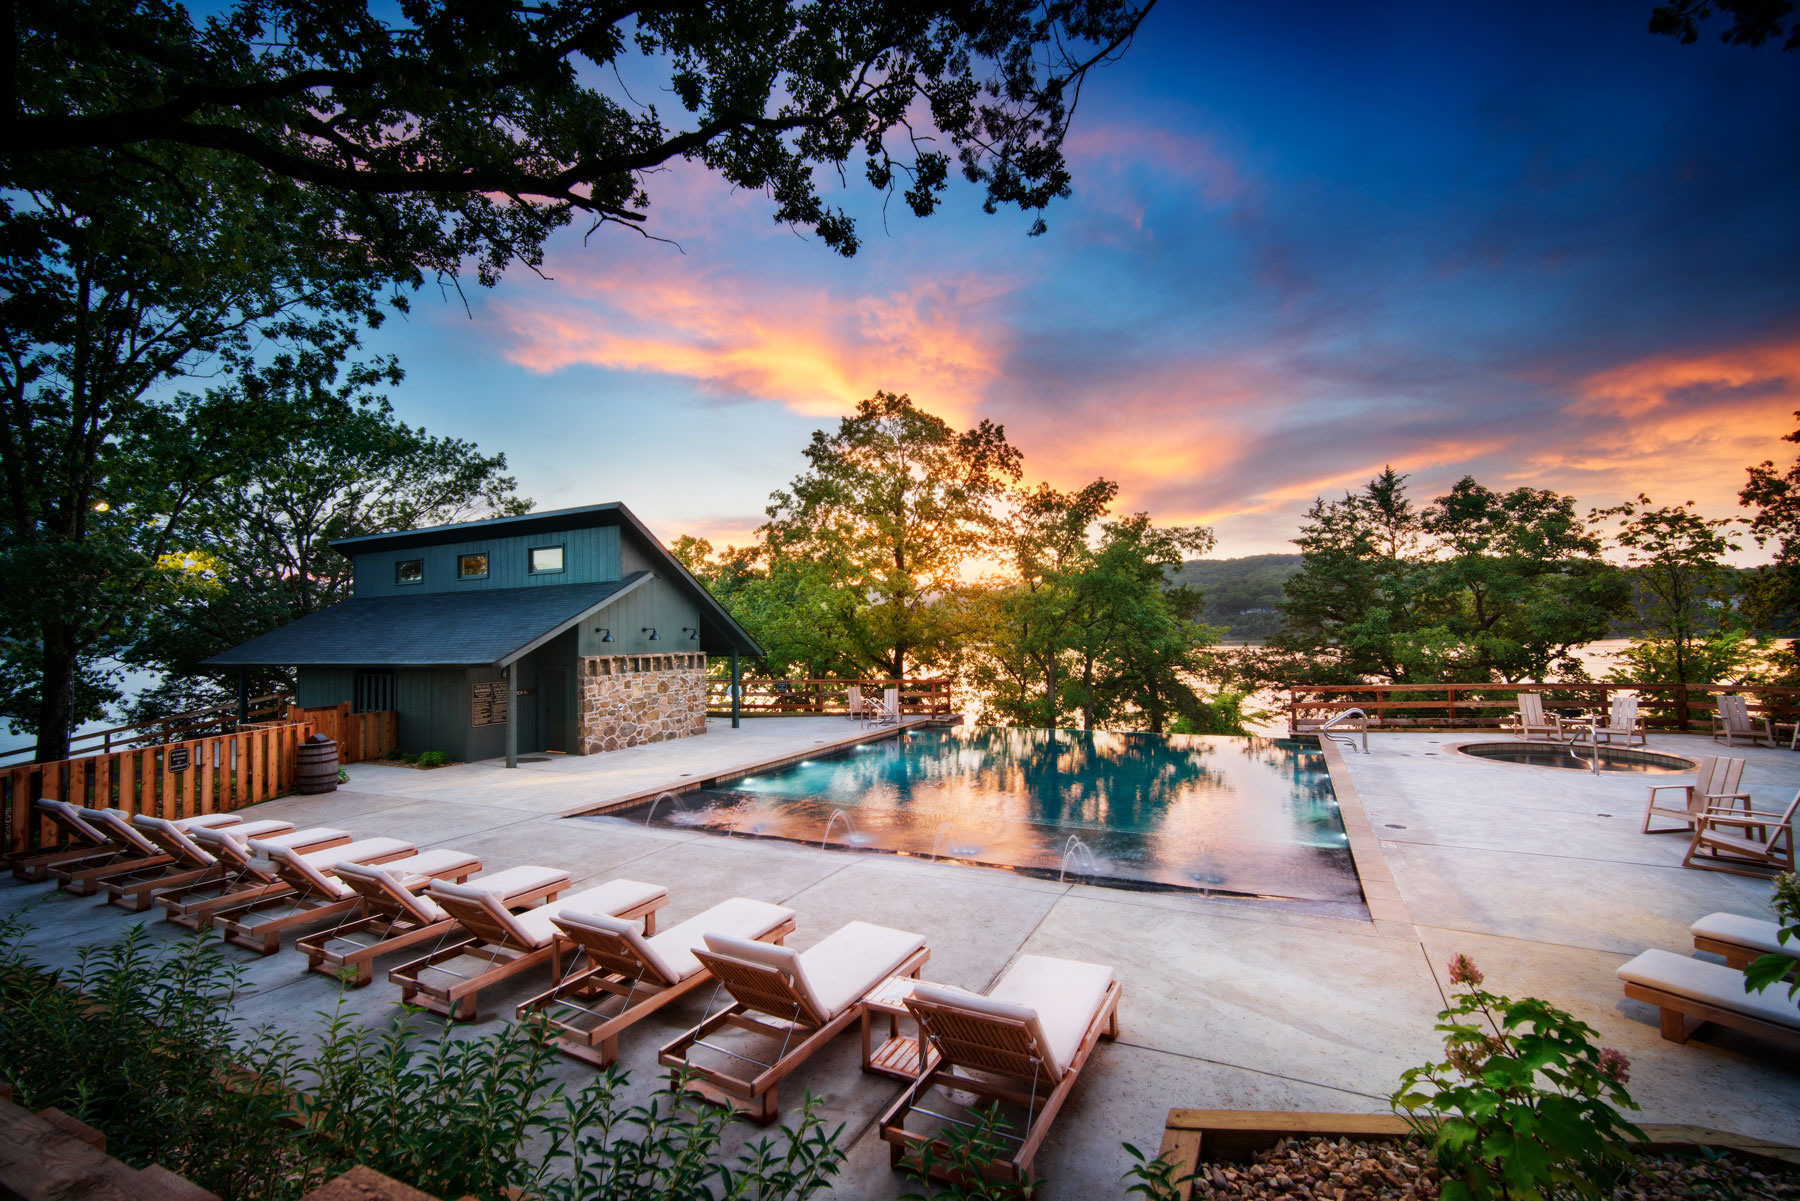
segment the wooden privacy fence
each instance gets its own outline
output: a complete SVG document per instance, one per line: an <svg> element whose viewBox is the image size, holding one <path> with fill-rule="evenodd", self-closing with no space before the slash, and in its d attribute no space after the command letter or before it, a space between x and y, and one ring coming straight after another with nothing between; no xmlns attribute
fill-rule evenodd
<svg viewBox="0 0 1800 1201"><path fill-rule="evenodd" d="M233 810L288 793L295 782L297 746L314 732L310 722L262 724L233 733L74 759L0 769L0 811L7 834L7 854L29 850L51 834L48 823L33 819L32 801L42 798L66 800L90 808L116 807L130 814L146 813L165 818L180 818Z"/></svg>
<svg viewBox="0 0 1800 1201"><path fill-rule="evenodd" d="M286 712L289 723L310 723L316 732L337 743L340 765L384 759L397 745L397 712L392 710L352 713L350 702L344 702L334 706L308 707L290 706Z"/></svg>
<svg viewBox="0 0 1800 1201"><path fill-rule="evenodd" d="M1503 718L1516 711L1519 692L1539 692L1547 709L1568 714L1605 712L1617 693L1628 692L1638 695L1640 713L1648 727L1681 732L1691 728L1710 729L1719 694L1742 694L1751 713L1777 723L1792 723L1800 713L1800 688L1675 684L1646 684L1612 681L1589 683L1562 683L1288 686L1288 720L1291 733L1303 722L1317 722L1349 708L1361 708L1378 724L1391 728L1498 728Z"/></svg>
<svg viewBox="0 0 1800 1201"><path fill-rule="evenodd" d="M848 714L847 687L858 684L865 699L879 700L886 688L898 688L903 716L946 716L952 714L949 680L928 680L746 679L741 681L741 712L751 716L822 714ZM728 679L708 680L708 714L727 715L732 710Z"/></svg>

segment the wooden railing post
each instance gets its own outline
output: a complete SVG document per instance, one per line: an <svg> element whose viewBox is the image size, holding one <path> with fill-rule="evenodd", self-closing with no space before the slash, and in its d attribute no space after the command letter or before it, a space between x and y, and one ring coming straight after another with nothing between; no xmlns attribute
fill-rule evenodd
<svg viewBox="0 0 1800 1201"><path fill-rule="evenodd" d="M1676 731L1685 734L1689 725L1689 698L1686 682L1677 685L1676 696Z"/></svg>

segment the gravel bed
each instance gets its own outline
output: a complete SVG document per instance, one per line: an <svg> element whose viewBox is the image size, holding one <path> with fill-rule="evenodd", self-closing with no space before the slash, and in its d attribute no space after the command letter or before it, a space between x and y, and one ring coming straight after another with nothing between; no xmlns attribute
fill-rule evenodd
<svg viewBox="0 0 1800 1201"><path fill-rule="evenodd" d="M1317 1138L1286 1140L1256 1155L1251 1163L1203 1163L1194 1185L1193 1198L1229 1201L1240 1199L1294 1198L1307 1201L1437 1201L1439 1171L1412 1142ZM1638 1170L1614 1194L1614 1201L1658 1201L1683 1198L1727 1198L1744 1201L1800 1201L1800 1166L1777 1169L1765 1167L1762 1162L1735 1158L1727 1153L1712 1164L1697 1156L1664 1154L1640 1156Z"/></svg>

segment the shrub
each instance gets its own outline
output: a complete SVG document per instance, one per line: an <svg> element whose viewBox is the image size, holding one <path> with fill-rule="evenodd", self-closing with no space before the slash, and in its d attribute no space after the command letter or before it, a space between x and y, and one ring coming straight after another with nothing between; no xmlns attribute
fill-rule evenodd
<svg viewBox="0 0 1800 1201"><path fill-rule="evenodd" d="M403 760L406 754L399 747L394 747L387 751L385 757L390 760Z"/></svg>
<svg viewBox="0 0 1800 1201"><path fill-rule="evenodd" d="M0 1069L15 1086L17 1103L35 1109L56 1105L105 1132L109 1152L133 1167L158 1162L225 1198L288 1201L359 1162L443 1197L528 1195L550 1201L641 1201L672 1197L801 1201L827 1188L845 1158L809 1095L798 1124L745 1148L729 1165L718 1158L730 1111L691 1101L673 1078L645 1105L625 1105L626 1074L611 1068L571 1095L551 1074L558 1057L541 1023L507 1023L484 1037L452 1038L448 1027L420 1029L410 1006L383 1032L359 1026L340 1011L326 1016L325 1034L312 1057L301 1056L292 1037L265 1028L247 1032L228 1020L238 970L199 936L157 944L136 924L116 943L84 952L76 968L59 976L23 955L24 926L17 918L0 920Z"/></svg>
<svg viewBox="0 0 1800 1201"><path fill-rule="evenodd" d="M418 755L417 763L424 768L434 768L446 765L450 762L450 757L447 752L433 750Z"/></svg>
<svg viewBox="0 0 1800 1201"><path fill-rule="evenodd" d="M1800 996L1800 963L1791 953L1769 953L1752 960L1745 972L1745 992L1759 992L1785 979L1788 983L1788 995L1790 999ZM1793 873L1783 873L1775 878L1771 907L1776 912L1780 927L1777 940L1784 947L1791 941L1800 941L1800 881Z"/></svg>
<svg viewBox="0 0 1800 1201"><path fill-rule="evenodd" d="M1427 1143L1442 1173L1441 1201L1481 1201L1487 1197L1526 1201L1555 1196L1606 1197L1635 1162L1627 1140L1645 1137L1613 1107L1638 1109L1626 1090L1629 1063L1621 1052L1593 1044L1594 1029L1535 997L1517 1001L1481 990L1483 975L1465 956L1456 955L1449 966L1450 982L1460 990L1454 1006L1439 1013L1437 1029L1445 1035L1446 1061L1406 1070L1390 1103Z"/></svg>

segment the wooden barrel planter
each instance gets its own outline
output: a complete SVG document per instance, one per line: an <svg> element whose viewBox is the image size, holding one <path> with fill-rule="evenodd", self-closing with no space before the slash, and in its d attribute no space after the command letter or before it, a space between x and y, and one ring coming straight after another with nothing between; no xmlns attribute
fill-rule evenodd
<svg viewBox="0 0 1800 1201"><path fill-rule="evenodd" d="M320 735L314 735L312 739L299 745L297 751L296 792L302 794L318 794L336 791L339 769L337 743Z"/></svg>

